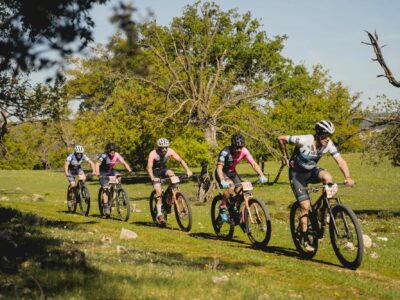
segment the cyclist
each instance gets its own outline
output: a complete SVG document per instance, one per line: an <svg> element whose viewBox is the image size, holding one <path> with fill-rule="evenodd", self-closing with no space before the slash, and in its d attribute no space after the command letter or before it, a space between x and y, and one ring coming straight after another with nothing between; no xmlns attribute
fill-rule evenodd
<svg viewBox="0 0 400 300"><path fill-rule="evenodd" d="M92 169L92 174L96 176L95 166L93 162L84 154L84 148L80 145L76 145L74 149L74 153L69 154L66 159L64 166L64 170L69 182L68 191L69 195L70 190L76 186L75 176L80 175L84 175L84 182L86 179L85 173L81 167L82 162L87 161L90 165ZM72 203L68 196L67 202L68 206L71 207Z"/></svg>
<svg viewBox="0 0 400 300"><path fill-rule="evenodd" d="M165 138L159 138L156 143L157 148L151 151L148 157L147 170L149 176L153 184L154 191L156 192L156 197L157 219L158 223L163 225L167 221L165 221L161 211L162 205L162 201L161 197L162 195L161 182L161 178L170 177L175 175L173 171L167 168L166 163L169 157L171 157L182 165L185 170L188 177L191 177L193 173L189 168L186 163L173 149L169 148L170 144L169 140ZM175 195L173 192L172 197L175 202Z"/></svg>
<svg viewBox="0 0 400 300"><path fill-rule="evenodd" d="M322 120L315 124L315 134L292 136L279 136L278 139L281 151L286 164L289 168L289 176L291 187L296 198L300 203L301 212L300 223L306 251L313 252L314 248L310 245L306 234L308 227L308 212L310 208L310 197L307 191L302 189L310 183L317 183L322 182L325 184L333 184L333 180L331 174L326 170L317 167L318 161L324 154L328 152L332 155L342 172L345 178L345 184L350 186L354 185L354 181L350 176L349 168L346 162L341 156L338 150L330 138L335 133L335 127L330 121ZM295 145L295 151L289 160L286 145L287 143Z"/></svg>
<svg viewBox="0 0 400 300"><path fill-rule="evenodd" d="M103 198L103 206L106 215L110 215L110 208L108 204L108 195L109 183L108 185L109 180L108 176L116 176L120 175L113 169L115 165L119 162L124 165L125 169L130 173L133 173L129 165L128 165L120 154L116 152L117 148L115 144L110 142L106 146L105 153L101 154L98 159L96 163L96 171L98 175L99 173L100 179L100 183L103 189L102 200Z"/></svg>
<svg viewBox="0 0 400 300"><path fill-rule="evenodd" d="M224 191L219 209L219 214L222 221L227 223L228 219L228 215L226 213L226 203L230 195L234 194L234 184L240 184L242 181L235 168L240 161L245 158L259 176L259 183L266 183L267 179L264 175L261 169L245 146L245 142L244 137L240 134L233 134L231 138L231 145L223 148L219 154L218 159L216 172L216 176L221 188L226 189Z"/></svg>

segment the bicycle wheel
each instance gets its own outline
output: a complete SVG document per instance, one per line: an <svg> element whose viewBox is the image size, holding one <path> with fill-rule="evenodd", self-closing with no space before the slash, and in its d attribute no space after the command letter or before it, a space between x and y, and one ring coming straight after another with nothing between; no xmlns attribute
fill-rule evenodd
<svg viewBox="0 0 400 300"><path fill-rule="evenodd" d="M354 212L343 204L333 206L331 219L329 223L329 229L332 246L337 257L344 266L353 269L358 268L362 262L364 246L361 227Z"/></svg>
<svg viewBox="0 0 400 300"><path fill-rule="evenodd" d="M254 247L261 248L266 247L271 237L271 233L272 229L271 220L266 206L264 202L259 200L255 198L253 198L248 201L249 207L244 212L244 220L246 227L246 232L250 240Z"/></svg>
<svg viewBox="0 0 400 300"><path fill-rule="evenodd" d="M104 216L103 205L102 195L103 193L103 189L101 186L98 193L98 200L99 214L102 216Z"/></svg>
<svg viewBox="0 0 400 300"><path fill-rule="evenodd" d="M67 204L68 212L72 213L76 212L77 204L76 197L75 188L70 188L72 189L67 189Z"/></svg>
<svg viewBox="0 0 400 300"><path fill-rule="evenodd" d="M81 184L78 190L77 196L78 194L78 200L80 211L81 214L87 216L88 216L90 208L90 196L89 191L85 185L83 184Z"/></svg>
<svg viewBox="0 0 400 300"><path fill-rule="evenodd" d="M176 202L174 206L174 209L177 222L179 226L182 231L188 232L191 230L192 224L192 214L190 204L189 202L181 192L177 192L176 195Z"/></svg>
<svg viewBox="0 0 400 300"><path fill-rule="evenodd" d="M211 206L211 219L214 230L217 236L224 239L228 240L232 239L234 233L235 225L234 221L229 214L228 208L226 212L228 215L228 220L227 222L223 222L219 214L219 207L221 203L222 199L222 195L217 195L213 200Z"/></svg>
<svg viewBox="0 0 400 300"><path fill-rule="evenodd" d="M299 220L301 216L300 204L296 201L291 207L290 216L290 226L292 238L296 248L299 252L300 256L307 259L311 259L317 253L318 245L318 240L317 235L314 229L312 224L316 224L311 219L315 217L313 213L312 214L310 210L308 221L308 228L306 236L303 235L301 231L301 227L299 223ZM315 251L307 251L305 247L306 240L308 240L309 245L313 247Z"/></svg>
<svg viewBox="0 0 400 300"><path fill-rule="evenodd" d="M124 221L128 221L130 213L130 203L127 192L122 188L121 187L118 191L117 195L116 204L116 209L119 216L120 220Z"/></svg>

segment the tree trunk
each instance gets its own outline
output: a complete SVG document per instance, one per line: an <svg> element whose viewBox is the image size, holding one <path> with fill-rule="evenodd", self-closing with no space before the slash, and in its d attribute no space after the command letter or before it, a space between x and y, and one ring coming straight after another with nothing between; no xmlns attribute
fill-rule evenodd
<svg viewBox="0 0 400 300"><path fill-rule="evenodd" d="M216 182L214 176L213 172L209 170L209 163L206 161L202 163L202 168L201 173L199 177L198 184L198 191L197 195L200 202L206 202L213 196L212 193L214 191ZM208 123L204 131L205 138L209 146L209 151L210 157L215 158L215 154L218 146L216 136L217 130L216 126L212 123ZM214 170L214 168L211 169Z"/></svg>

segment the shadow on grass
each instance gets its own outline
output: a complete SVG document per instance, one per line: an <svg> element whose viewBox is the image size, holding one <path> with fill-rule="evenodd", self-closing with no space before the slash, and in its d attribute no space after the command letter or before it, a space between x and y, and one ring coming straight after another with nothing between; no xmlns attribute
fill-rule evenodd
<svg viewBox="0 0 400 300"><path fill-rule="evenodd" d="M396 217L400 217L400 211L382 210L354 210L354 212L358 215L366 215L382 219L386 219Z"/></svg>
<svg viewBox="0 0 400 300"><path fill-rule="evenodd" d="M8 208L0 207L0 296L11 299L20 298L43 299L66 293L72 288L85 288L85 276L95 275L96 271L88 265L84 253L71 243L55 238L47 236L40 230L44 227L51 228L75 229L80 223L47 220L31 213L21 213L20 211ZM80 224L87 224L86 221Z"/></svg>
<svg viewBox="0 0 400 300"><path fill-rule="evenodd" d="M219 237L215 234L213 234L202 232L198 232L200 233L191 233L188 235L195 238L206 239L215 240L231 242L247 245L249 243L244 242L244 241L233 238L229 240L227 240L221 237Z"/></svg>
<svg viewBox="0 0 400 300"><path fill-rule="evenodd" d="M177 227L172 227L168 225L168 221L166 225L167 226L160 226L154 222L146 221L134 221L129 224L141 226L150 227L158 228L166 230L181 231L181 229Z"/></svg>

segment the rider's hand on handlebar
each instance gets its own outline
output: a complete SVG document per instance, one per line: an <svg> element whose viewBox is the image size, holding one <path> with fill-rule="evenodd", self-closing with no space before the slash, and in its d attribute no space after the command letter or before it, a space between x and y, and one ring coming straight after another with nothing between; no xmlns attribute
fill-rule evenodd
<svg viewBox="0 0 400 300"><path fill-rule="evenodd" d="M95 172L92 172L92 176L97 176L98 175L97 172L93 171Z"/></svg>
<svg viewBox="0 0 400 300"><path fill-rule="evenodd" d="M344 184L347 186L353 186L355 184L354 180L349 177L345 179Z"/></svg>
<svg viewBox="0 0 400 300"><path fill-rule="evenodd" d="M268 179L264 176L260 176L259 181L258 179L259 183L264 184L268 182Z"/></svg>
<svg viewBox="0 0 400 300"><path fill-rule="evenodd" d="M187 175L189 178L192 177L193 174L192 171L189 170L187 173Z"/></svg>
<svg viewBox="0 0 400 300"><path fill-rule="evenodd" d="M129 170L129 175L134 176L135 174L135 172L131 170L130 172Z"/></svg>
<svg viewBox="0 0 400 300"><path fill-rule="evenodd" d="M161 181L160 178L156 177L154 178L153 178L152 182L157 183Z"/></svg>
<svg viewBox="0 0 400 300"><path fill-rule="evenodd" d="M229 188L229 183L224 180L221 180L221 184L222 188Z"/></svg>

